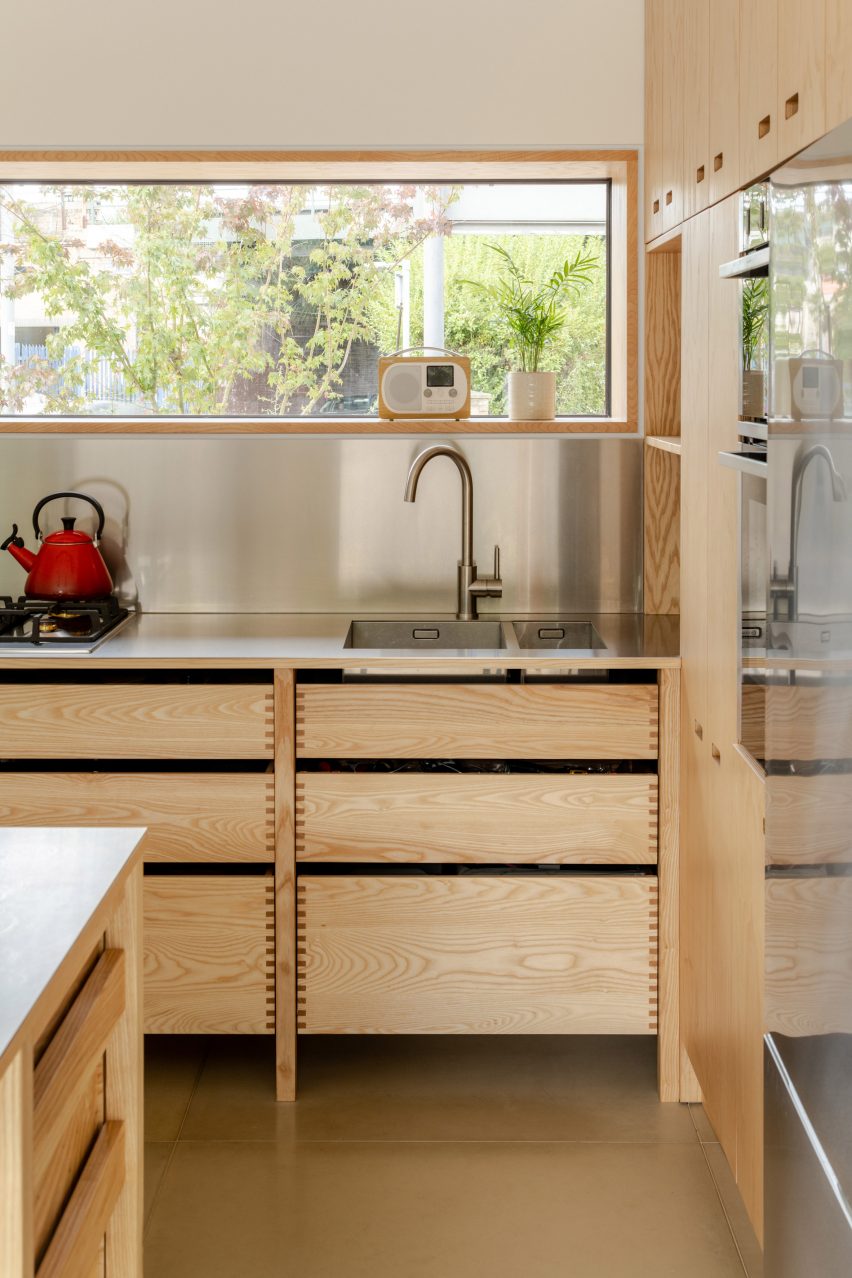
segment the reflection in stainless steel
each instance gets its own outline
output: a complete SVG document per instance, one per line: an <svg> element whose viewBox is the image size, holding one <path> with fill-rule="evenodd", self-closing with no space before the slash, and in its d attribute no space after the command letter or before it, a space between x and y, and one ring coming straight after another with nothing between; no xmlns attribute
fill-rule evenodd
<svg viewBox="0 0 852 1278"><path fill-rule="evenodd" d="M770 565L766 700L766 1025L766 1265L773 1278L845 1278L852 1270L852 1074L852 672L852 503L845 499L852 477L852 386L847 352L852 351L852 314L847 303L852 260L852 126L810 147L772 177L771 317L768 521Z"/></svg>
<svg viewBox="0 0 852 1278"><path fill-rule="evenodd" d="M454 613L455 593L446 568L458 555L458 508L436 466L421 477L416 505L408 508L399 499L409 467L420 446L415 439L112 438L7 437L0 444L0 511L7 522L52 489L83 487L103 502L108 518L102 549L123 597L155 612L251 612ZM461 445L477 484L478 536L484 549L500 542L507 578L503 600L490 609L511 613L631 613L641 608L641 441L637 440L513 439L466 438ZM19 593L18 567L7 555L0 564L0 593Z"/></svg>
<svg viewBox="0 0 852 1278"><path fill-rule="evenodd" d="M501 597L499 546L494 547L494 573L492 577L479 577L473 553L473 480L470 467L464 457L454 445L437 444L426 447L412 462L406 481L404 499L407 504L415 502L419 478L425 466L436 457L446 457L453 461L459 472L462 486L461 557L458 563L458 586L457 617L461 620L476 620L478 597Z"/></svg>
<svg viewBox="0 0 852 1278"><path fill-rule="evenodd" d="M607 647L591 622L568 619L550 618L536 620L512 621L514 633L520 649L603 650Z"/></svg>

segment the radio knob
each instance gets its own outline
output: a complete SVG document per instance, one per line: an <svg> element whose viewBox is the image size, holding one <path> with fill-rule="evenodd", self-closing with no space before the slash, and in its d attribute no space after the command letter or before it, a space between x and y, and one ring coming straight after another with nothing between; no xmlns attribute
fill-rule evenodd
<svg viewBox="0 0 852 1278"><path fill-rule="evenodd" d="M423 393L424 397L427 398L432 397L432 390L428 388L424 388Z"/></svg>
<svg viewBox="0 0 852 1278"><path fill-rule="evenodd" d="M458 394L457 389L453 387L449 389L448 393L450 398L456 398Z"/></svg>

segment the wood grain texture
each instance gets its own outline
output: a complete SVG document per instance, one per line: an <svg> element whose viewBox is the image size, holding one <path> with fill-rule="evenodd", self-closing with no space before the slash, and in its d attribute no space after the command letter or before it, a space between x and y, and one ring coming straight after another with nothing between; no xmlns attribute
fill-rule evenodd
<svg viewBox="0 0 852 1278"><path fill-rule="evenodd" d="M715 203L736 191L739 185L739 112L740 0L711 0L709 7L709 70L708 89L709 111L708 117L709 203Z"/></svg>
<svg viewBox="0 0 852 1278"><path fill-rule="evenodd" d="M655 878L514 876L308 877L299 878L300 950L300 1029L317 1033L654 1033L656 1029L656 882Z"/></svg>
<svg viewBox="0 0 852 1278"><path fill-rule="evenodd" d="M685 75L685 53L684 0L663 0L664 36L662 180L663 206L663 229L668 230L684 220L683 162L684 148L684 124L688 91Z"/></svg>
<svg viewBox="0 0 852 1278"><path fill-rule="evenodd" d="M809 0L806 5L799 0L778 0L778 49L777 114L779 129L779 159L786 159L813 142L825 132L826 68L826 0ZM850 23L850 14L847 8L846 21Z"/></svg>
<svg viewBox="0 0 852 1278"><path fill-rule="evenodd" d="M651 449L663 451L679 457L681 454L681 441L679 436L675 437L657 436L645 436L644 441L646 449Z"/></svg>
<svg viewBox="0 0 852 1278"><path fill-rule="evenodd" d="M533 686L479 685L342 685L304 684L297 687L296 756L311 758L439 757L444 758L591 758L596 759L655 758L657 753L657 720L656 685L650 684L595 686L578 684Z"/></svg>
<svg viewBox="0 0 852 1278"><path fill-rule="evenodd" d="M683 98L684 107L683 126L683 218L691 217L706 207L710 201L710 177L712 161L709 149L709 117L710 111L709 78L710 69L709 52L711 0L680 0L683 11L683 62L682 73L684 85Z"/></svg>
<svg viewBox="0 0 852 1278"><path fill-rule="evenodd" d="M772 879L766 881L766 1024L768 1031L795 1037L831 1033L852 1033L852 1004L848 996L852 974L852 935L848 926L852 905L852 878L837 875L828 877Z"/></svg>
<svg viewBox="0 0 852 1278"><path fill-rule="evenodd" d="M502 863L657 863L657 778L649 775L580 776L349 773L303 772L296 777L296 853L299 861L345 862L350 861Z"/></svg>
<svg viewBox="0 0 852 1278"><path fill-rule="evenodd" d="M680 468L678 455L646 447L644 454L644 554L643 563L644 585L644 608L650 613L677 614L680 609Z"/></svg>
<svg viewBox="0 0 852 1278"><path fill-rule="evenodd" d="M681 1101L681 1062L679 948L680 919L679 852L680 725L680 677L678 672L661 672L659 684L660 720L659 791L658 912L658 1088L661 1101Z"/></svg>
<svg viewBox="0 0 852 1278"><path fill-rule="evenodd" d="M144 1023L146 1033L273 1033L275 987L274 886L272 874L258 876L146 876L144 883Z"/></svg>
<svg viewBox="0 0 852 1278"><path fill-rule="evenodd" d="M765 689L766 739L767 759L777 760L800 760L809 761L845 759L852 757L852 690L849 686L827 685L819 686L770 684Z"/></svg>
<svg viewBox="0 0 852 1278"><path fill-rule="evenodd" d="M77 1091L71 1103L64 1107L63 1122L56 1132L57 1138L52 1146L50 1158L44 1158L44 1149L40 1142L34 1141L33 1200L33 1223L35 1256L40 1257L60 1221L65 1204L78 1179L93 1144L104 1122L104 1057L102 1056Z"/></svg>
<svg viewBox="0 0 852 1278"><path fill-rule="evenodd" d="M275 1025L276 1047L276 1096L279 1101L294 1101L296 1097L297 1075L296 949L296 835L295 795L296 775L295 748L295 674L287 670L275 674L275 813L276 835L275 898Z"/></svg>
<svg viewBox="0 0 852 1278"><path fill-rule="evenodd" d="M163 758L272 758L272 690L256 684L189 685L67 684L59 690L53 685L0 685L0 737L5 758Z"/></svg>
<svg viewBox="0 0 852 1278"><path fill-rule="evenodd" d="M143 877L141 863L128 877L123 898L107 923L105 938L107 946L120 947L125 955L124 1013L108 1045L105 1096L105 1117L107 1121L122 1120L124 1134L123 1184L107 1226L102 1264L107 1278L117 1273L127 1278L142 1278L143 1184L144 1139L143 1120L143 1031L142 944Z"/></svg>
<svg viewBox="0 0 852 1278"><path fill-rule="evenodd" d="M16 826L87 826L99 824L148 828L142 849L145 861L272 861L274 857L274 781L271 773L48 772L0 772L0 824Z"/></svg>
<svg viewBox="0 0 852 1278"><path fill-rule="evenodd" d="M97 1260L99 1247L124 1181L124 1125L120 1122L107 1122L103 1126L55 1233L37 1270L37 1278L91 1278L91 1272Z"/></svg>
<svg viewBox="0 0 852 1278"><path fill-rule="evenodd" d="M33 1234L32 1131L32 1050L28 1044L17 1051L0 1073L0 1273L3 1278L32 1278L34 1261Z"/></svg>
<svg viewBox="0 0 852 1278"><path fill-rule="evenodd" d="M34 1174L38 1185L54 1155L81 1091L98 1068L111 1033L125 1007L125 954L119 949L105 949L36 1067L34 1085Z"/></svg>
<svg viewBox="0 0 852 1278"><path fill-rule="evenodd" d="M739 143L739 186L745 186L767 173L778 164L780 156L779 124L777 112L778 68L778 17L779 0L741 0L740 9L739 107L740 122ZM760 122L769 118L769 129L761 136Z"/></svg>
<svg viewBox="0 0 852 1278"><path fill-rule="evenodd" d="M768 863L775 866L815 865L852 862L852 773L838 773L812 776L769 775L766 780L767 807L766 816L766 850Z"/></svg>
<svg viewBox="0 0 852 1278"><path fill-rule="evenodd" d="M574 435L631 433L637 430L636 417L559 417L552 421L519 421L502 418L478 417L459 420L425 419L387 421L369 417L347 419L334 417L256 418L132 417L128 418L90 419L80 416L72 418L49 417L25 419L0 419L0 434L55 435L160 436L316 436L379 436L518 435Z"/></svg>
<svg viewBox="0 0 852 1278"><path fill-rule="evenodd" d="M677 251L646 254L645 272L645 436L681 436L681 255Z"/></svg>
<svg viewBox="0 0 852 1278"><path fill-rule="evenodd" d="M852 24L850 20L848 0L826 0L825 89L826 129L829 130L845 122L852 114Z"/></svg>
<svg viewBox="0 0 852 1278"><path fill-rule="evenodd" d="M663 121L664 30L663 0L645 0L645 76L644 173L644 221L646 242L655 238L663 229L662 167Z"/></svg>

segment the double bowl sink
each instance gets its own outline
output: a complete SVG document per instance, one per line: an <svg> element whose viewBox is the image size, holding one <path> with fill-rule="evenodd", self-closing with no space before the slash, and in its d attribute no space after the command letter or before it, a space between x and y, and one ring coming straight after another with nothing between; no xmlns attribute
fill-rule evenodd
<svg viewBox="0 0 852 1278"><path fill-rule="evenodd" d="M560 618L504 620L485 619L469 620L434 620L419 618L384 620L352 620L344 646L351 649L387 650L392 649L417 650L476 651L480 650L501 651L514 647L524 650L604 650L606 646L590 621Z"/></svg>

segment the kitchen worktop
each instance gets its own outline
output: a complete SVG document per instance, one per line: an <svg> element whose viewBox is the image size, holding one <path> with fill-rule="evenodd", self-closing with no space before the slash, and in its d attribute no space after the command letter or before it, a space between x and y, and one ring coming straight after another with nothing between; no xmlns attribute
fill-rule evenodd
<svg viewBox="0 0 852 1278"><path fill-rule="evenodd" d="M0 828L0 1066L28 1018L48 990L84 930L135 860L144 829L94 828Z"/></svg>
<svg viewBox="0 0 852 1278"><path fill-rule="evenodd" d="M662 668L680 665L678 616L641 614L573 614L576 618L592 622L606 647L602 649L520 649L508 627L506 649L447 650L353 649L344 646L351 619L371 617L365 610L344 613L304 614L266 613L244 614L140 613L90 654L49 646L0 654L0 670L49 665L51 669L142 667L292 668L339 667L356 670L392 667L395 672L416 671L466 673L509 669L544 670L555 673L567 669L628 667ZM453 614L430 614L429 620L450 619ZM535 613L531 618L546 621L549 614Z"/></svg>

